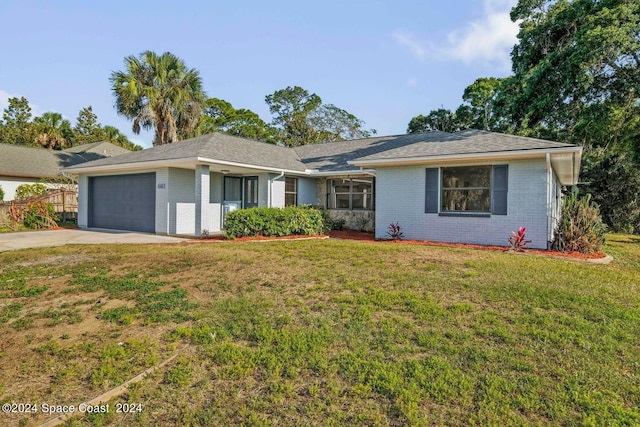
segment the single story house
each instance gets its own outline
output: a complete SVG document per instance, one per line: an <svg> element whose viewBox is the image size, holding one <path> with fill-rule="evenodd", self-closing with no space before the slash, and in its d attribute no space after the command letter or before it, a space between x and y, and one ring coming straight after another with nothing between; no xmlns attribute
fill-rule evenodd
<svg viewBox="0 0 640 427"><path fill-rule="evenodd" d="M325 207L335 219L345 219L347 227L374 230L377 238L385 238L390 223L399 223L406 238L411 239L505 246L512 231L524 226L532 247L546 248L552 239L562 202L561 187L577 185L582 151L581 147L562 143L482 131L471 130L456 133L434 132L380 137L288 148L217 133L65 168L67 172L79 175L79 227L132 230L156 233L200 236L205 229L211 234L223 229L225 214L233 210L261 206L283 207L289 205L313 204Z"/></svg>
<svg viewBox="0 0 640 427"><path fill-rule="evenodd" d="M64 150L52 150L8 144L0 144L0 185L5 193L4 201L13 201L17 187L23 184L31 184L46 181L53 181L61 176L63 168L82 163L130 152L128 150L105 141L80 145Z"/></svg>

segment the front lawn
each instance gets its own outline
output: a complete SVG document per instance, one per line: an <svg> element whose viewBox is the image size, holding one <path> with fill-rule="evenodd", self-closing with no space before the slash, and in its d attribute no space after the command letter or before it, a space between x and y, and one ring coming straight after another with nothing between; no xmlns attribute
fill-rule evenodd
<svg viewBox="0 0 640 427"><path fill-rule="evenodd" d="M340 425L639 425L640 414L640 237L611 234L605 251L617 259L609 265L465 249L335 240L263 242L193 242L176 245L129 245L73 246L0 253L0 403L75 405L104 393L176 354L175 358L110 402L110 412L74 417L66 425L255 425L259 426ZM36 425L48 419L40 413L0 413L1 425ZM115 413L116 403L140 403L132 413Z"/></svg>

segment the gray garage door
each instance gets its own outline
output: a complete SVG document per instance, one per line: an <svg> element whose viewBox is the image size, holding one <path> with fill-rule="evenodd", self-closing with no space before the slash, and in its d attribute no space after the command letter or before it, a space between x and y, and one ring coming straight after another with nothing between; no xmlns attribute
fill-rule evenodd
<svg viewBox="0 0 640 427"><path fill-rule="evenodd" d="M155 232L155 173L107 176L89 178L88 223L89 227L149 232Z"/></svg>

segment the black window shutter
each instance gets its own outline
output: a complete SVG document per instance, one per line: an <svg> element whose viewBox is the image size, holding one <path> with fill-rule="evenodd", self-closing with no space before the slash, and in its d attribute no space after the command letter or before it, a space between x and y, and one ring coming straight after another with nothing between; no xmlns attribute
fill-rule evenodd
<svg viewBox="0 0 640 427"><path fill-rule="evenodd" d="M507 215L507 205L508 183L508 165L493 165L493 193L492 214L497 215Z"/></svg>
<svg viewBox="0 0 640 427"><path fill-rule="evenodd" d="M425 213L438 213L438 194L439 172L438 168L426 168L426 183L425 206Z"/></svg>

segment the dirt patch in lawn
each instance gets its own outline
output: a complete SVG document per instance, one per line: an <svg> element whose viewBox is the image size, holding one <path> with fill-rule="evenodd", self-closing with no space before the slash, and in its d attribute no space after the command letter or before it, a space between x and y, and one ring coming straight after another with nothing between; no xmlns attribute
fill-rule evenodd
<svg viewBox="0 0 640 427"><path fill-rule="evenodd" d="M93 261L94 258L86 255L80 254L74 254L72 255L55 255L44 257L40 259L25 261L15 264L23 267L39 265L69 265Z"/></svg>

